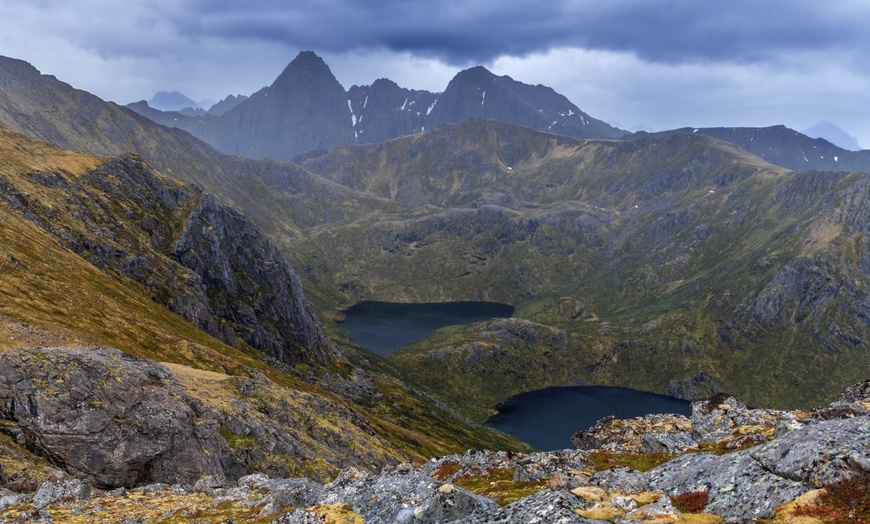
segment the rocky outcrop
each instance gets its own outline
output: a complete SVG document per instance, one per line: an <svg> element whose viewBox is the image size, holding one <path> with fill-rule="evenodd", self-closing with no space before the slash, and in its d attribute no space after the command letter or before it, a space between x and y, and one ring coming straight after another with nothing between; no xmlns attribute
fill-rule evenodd
<svg viewBox="0 0 870 524"><path fill-rule="evenodd" d="M348 408L322 397L279 387L253 370L250 378L228 376L163 365L106 348L12 349L0 354L0 429L29 449L101 489L157 482L192 485L200 478L208 475L212 486L227 486L243 475L259 471L274 476L306 475L322 481L331 478L343 467L354 465L373 470L397 461L401 456L377 437L365 421Z"/></svg>
<svg viewBox="0 0 870 524"><path fill-rule="evenodd" d="M169 255L198 276L194 284L205 291L210 309L221 325L217 335L233 346L237 336L252 346L283 362L326 362L338 356L338 347L324 336L313 308L304 298L300 281L286 261L253 224L209 195L202 194L188 219L183 230L169 250Z"/></svg>
<svg viewBox="0 0 870 524"><path fill-rule="evenodd" d="M3 426L7 432L13 432L19 442L69 471L90 480L98 487L130 486L150 482L192 482L204 473L220 476L239 476L246 471L241 463L234 460L224 439L219 435L220 421L216 413L195 402L175 383L169 370L152 362L130 357L116 350L81 349L47 349L36 351L9 351L0 355L0 395L3 419L14 422L16 426Z"/></svg>
<svg viewBox="0 0 870 524"><path fill-rule="evenodd" d="M332 522L400 523L489 523L548 522L590 524L713 522L735 524L774 518L771 522L792 522L789 511L814 499L803 496L849 479L870 478L870 416L841 413L841 418L825 419L819 410L809 413L748 409L731 396L721 395L695 404L692 420L714 429L708 436L720 433L718 424L708 424L704 417L728 418L733 438L762 422L800 422L787 428L783 426L774 440L735 452L721 447L713 454L695 449L677 456L658 454L664 462L643 473L626 466L606 467L600 464L600 457L643 458L641 437L679 427L685 437L693 434L687 420L658 414L655 419L607 420L605 425L613 431L611 443L623 438L632 451L614 449L570 450L528 454L488 451L475 451L433 459L420 466L405 463L384 467L377 474L351 466L324 485L304 478L269 478L261 473L242 477L235 483L222 482L203 476L194 487L157 485L136 488L135 510L146 514L158 507L165 517L182 507L196 507L201 516L226 519L271 518L276 524ZM45 482L37 495L10 495L0 499L0 515L52 517L54 511L74 511L97 519L102 508L114 506L127 495L122 491L91 493L81 481ZM839 407L857 408L868 401L866 383L854 386L838 400Z"/></svg>

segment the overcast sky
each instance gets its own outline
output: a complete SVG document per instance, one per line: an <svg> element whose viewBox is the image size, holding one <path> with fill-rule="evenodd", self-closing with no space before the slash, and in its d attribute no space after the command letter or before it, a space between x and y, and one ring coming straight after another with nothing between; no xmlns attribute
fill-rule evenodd
<svg viewBox="0 0 870 524"><path fill-rule="evenodd" d="M43 72L106 99L122 103L151 98L157 90L179 90L195 100L220 99L229 94L249 94L270 83L301 50L312 50L321 55L345 88L387 77L408 88L442 91L455 73L476 64L523 82L551 86L589 114L626 129L641 125L656 130L684 127L785 125L800 130L827 119L870 146L870 0L439 0L11 0L0 0L0 54L28 61Z"/></svg>

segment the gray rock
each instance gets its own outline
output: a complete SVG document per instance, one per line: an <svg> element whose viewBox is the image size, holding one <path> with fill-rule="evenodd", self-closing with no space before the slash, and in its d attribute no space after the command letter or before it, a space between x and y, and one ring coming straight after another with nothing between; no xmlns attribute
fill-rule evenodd
<svg viewBox="0 0 870 524"><path fill-rule="evenodd" d="M762 446L749 450L752 457L771 473L818 488L828 483L836 482L856 476L870 474L870 417L858 417L856 418L824 421L794 430Z"/></svg>
<svg viewBox="0 0 870 524"><path fill-rule="evenodd" d="M588 524L598 522L581 517L574 512L575 509L586 509L586 503L581 499L568 492L544 490L504 507L497 507L487 510L480 510L455 521L456 524L462 523L473 524L483 523L504 524L524 523L533 524Z"/></svg>
<svg viewBox="0 0 870 524"><path fill-rule="evenodd" d="M658 518L679 518L680 512L671 503L668 497L663 497L656 501L640 508L634 509L625 515L625 519L642 519L645 521Z"/></svg>
<svg viewBox="0 0 870 524"><path fill-rule="evenodd" d="M810 489L808 485L781 477L766 470L746 450L722 456L716 456L704 453L695 453L683 455L646 473L650 488L673 496L689 492L708 491L709 501L706 510L726 517L763 518L772 516L776 506L790 501Z"/></svg>
<svg viewBox="0 0 870 524"><path fill-rule="evenodd" d="M11 350L0 355L0 418L17 421L22 430L29 447L48 457L69 471L88 479L102 489L156 481L192 483L204 473L224 478L223 458L228 465L232 462L228 447L215 426L203 423L217 417L192 400L176 382L167 368L153 362L129 356L115 349L51 348L36 350Z"/></svg>
<svg viewBox="0 0 870 524"><path fill-rule="evenodd" d="M846 389L834 403L846 403L861 402L870 400L870 380L866 380L853 385Z"/></svg>
<svg viewBox="0 0 870 524"><path fill-rule="evenodd" d="M22 494L5 494L0 497L0 511L12 505L14 505L24 501L28 498L28 495Z"/></svg>
<svg viewBox="0 0 870 524"><path fill-rule="evenodd" d="M698 449L698 444L688 432L681 432L677 433L647 433L642 436L642 444L644 453L654 453L658 452L677 453L683 453L690 449Z"/></svg>
<svg viewBox="0 0 870 524"><path fill-rule="evenodd" d="M325 486L325 495L317 502L326 504L348 503L365 518L367 524L391 524L398 522L440 523L453 521L476 512L489 512L497 507L493 501L455 486L442 483L417 470L401 471L388 471L376 476L354 470L347 470L331 483Z"/></svg>
<svg viewBox="0 0 870 524"><path fill-rule="evenodd" d="M610 492L636 493L648 489L647 481L642 473L627 467L615 467L594 473L591 478L591 484L596 485Z"/></svg>
<svg viewBox="0 0 870 524"><path fill-rule="evenodd" d="M77 479L63 481L51 481L43 483L33 498L34 509L42 509L56 502L67 500L87 500L91 495L91 488L88 482Z"/></svg>
<svg viewBox="0 0 870 524"><path fill-rule="evenodd" d="M731 436L732 429L736 424L733 419L746 415L748 411L745 405L741 401L730 395L720 393L707 399L691 402L693 438L698 442L709 441L714 441Z"/></svg>

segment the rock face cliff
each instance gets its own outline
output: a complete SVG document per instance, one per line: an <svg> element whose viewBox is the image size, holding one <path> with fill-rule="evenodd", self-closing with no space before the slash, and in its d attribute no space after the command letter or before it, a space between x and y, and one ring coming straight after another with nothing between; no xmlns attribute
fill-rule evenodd
<svg viewBox="0 0 870 524"><path fill-rule="evenodd" d="M277 359L286 363L309 362L327 362L340 354L338 348L324 336L312 306L304 297L300 282L288 263L251 222L207 194L202 194L198 200L180 234L169 250L169 256L193 272L199 279L198 286L207 298L207 304L217 322L216 330L224 341L233 345L236 337Z"/></svg>
<svg viewBox="0 0 870 524"><path fill-rule="evenodd" d="M338 349L323 334L311 305L305 300L299 281L288 263L256 227L237 212L217 201L214 197L159 175L137 155L126 155L111 160L79 177L56 171L17 177L0 173L3 200L22 216L57 236L63 244L98 267L115 272L148 287L154 300L234 347L239 340L286 363L330 361L338 355Z"/></svg>

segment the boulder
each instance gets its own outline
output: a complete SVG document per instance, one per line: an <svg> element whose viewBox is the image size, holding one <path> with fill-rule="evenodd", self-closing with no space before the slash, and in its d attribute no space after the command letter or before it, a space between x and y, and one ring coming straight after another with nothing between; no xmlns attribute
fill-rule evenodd
<svg viewBox="0 0 870 524"><path fill-rule="evenodd" d="M783 435L767 444L748 450L751 456L766 470L781 477L804 483L815 488L861 475L870 475L870 417L860 417L823 421L797 429Z"/></svg>
<svg viewBox="0 0 870 524"><path fill-rule="evenodd" d="M736 425L734 418L747 416L748 410L744 403L732 396L724 393L720 393L703 400L695 401L691 403L692 413L691 420L694 439L699 442L720 440L732 435L732 430Z"/></svg>
<svg viewBox="0 0 870 524"><path fill-rule="evenodd" d="M185 393L165 366L143 359L132 357L115 349L97 348L47 348L10 350L0 355L0 418L15 422L24 438L26 447L46 457L69 472L87 479L99 488L112 488L149 482L192 483L205 473L221 479L225 476L222 458L231 462L226 443L218 433L220 425L216 414L204 408Z"/></svg>
<svg viewBox="0 0 870 524"><path fill-rule="evenodd" d="M753 519L772 517L777 506L789 502L810 489L803 483L781 477L766 470L750 456L748 450L721 456L716 456L705 453L692 453L681 456L646 473L650 489L674 496L690 492L707 491L709 499L706 511L726 517Z"/></svg>

